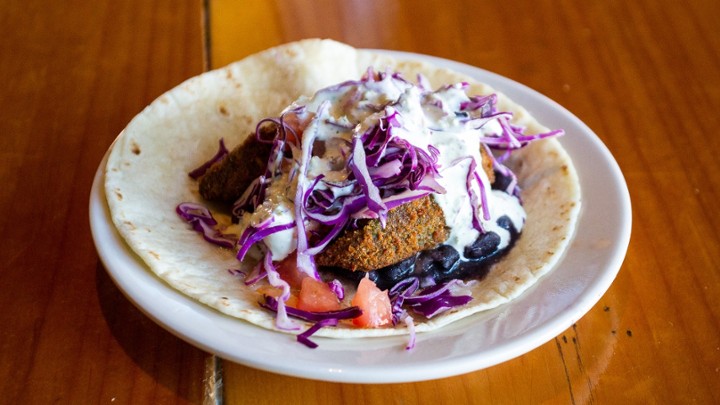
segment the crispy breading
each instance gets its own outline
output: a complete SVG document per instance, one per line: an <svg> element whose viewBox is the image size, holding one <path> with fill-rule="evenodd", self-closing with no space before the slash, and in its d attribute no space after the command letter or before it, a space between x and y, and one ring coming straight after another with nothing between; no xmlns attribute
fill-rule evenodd
<svg viewBox="0 0 720 405"><path fill-rule="evenodd" d="M431 248L447 239L448 234L442 209L436 204L432 196L429 195L389 210L387 218L386 227L383 229L379 220L361 220L357 229L347 229L322 252L315 257L316 263L321 266L339 267L354 271L369 271L387 266L408 258L419 251Z"/></svg>
<svg viewBox="0 0 720 405"><path fill-rule="evenodd" d="M314 258L319 266L338 267L353 271L371 271L393 264L408 258L419 251L432 248L446 240L448 235L442 209L436 204L430 195L400 206L389 211L385 228L383 229L379 220L361 220L357 229L346 229L322 252ZM206 200L232 203L238 199L253 180L263 174L272 145L259 142L252 133L243 143L234 148L226 158L212 166L200 180L200 193ZM482 166L492 184L494 180L492 161L485 149L481 148ZM262 128L265 139L270 138L274 127Z"/></svg>
<svg viewBox="0 0 720 405"><path fill-rule="evenodd" d="M492 158L488 155L485 148L481 146L480 150L481 154L481 165L485 173L487 174L490 184L493 184L495 180Z"/></svg>

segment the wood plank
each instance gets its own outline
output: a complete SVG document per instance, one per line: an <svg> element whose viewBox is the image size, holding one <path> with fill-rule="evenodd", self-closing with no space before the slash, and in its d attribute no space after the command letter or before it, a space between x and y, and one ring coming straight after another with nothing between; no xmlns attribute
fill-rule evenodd
<svg viewBox="0 0 720 405"><path fill-rule="evenodd" d="M633 202L633 234L627 258L615 283L586 316L555 338L527 354L491 368L441 380L402 384L368 385L329 383L272 374L225 362L226 403L275 403L289 400L300 403L445 402L480 403L720 403L720 213L715 207L720 187L720 139L713 134L720 123L720 36L717 32L720 3L710 0L672 1L534 2L532 9L521 3L349 0L205 1L139 0L50 3L32 0L6 3L0 10L0 77L5 78L0 96L0 235L0 390L6 403L199 403L202 399L205 354L161 329L123 297L99 262L89 231L86 206L93 175L106 149L130 119L158 95L209 66L218 67L273 45L309 37L330 37L358 47L394 49L436 55L488 69L529 85L559 102L587 123L611 150L626 176ZM209 48L204 50L203 7L209 7Z"/></svg>
<svg viewBox="0 0 720 405"><path fill-rule="evenodd" d="M216 0L211 3L211 43L213 66L218 67L277 44L309 37L329 37L360 47L406 50L450 58L494 71L533 87L564 105L589 125L609 147L626 175L632 198L634 229L628 255L616 282L589 313L562 334L528 354L488 369L437 381L408 384L366 385L326 383L270 374L231 363L225 365L227 403L271 403L289 398L302 403L342 403L444 401L503 403L556 402L585 403L648 402L653 403L720 402L720 264L719 213L714 207L719 187L718 138L713 135L720 107L720 36L715 28L720 9L716 1L692 1L683 5L672 2L534 2L532 8L512 3L371 1L327 2L285 1L266 2Z"/></svg>
<svg viewBox="0 0 720 405"><path fill-rule="evenodd" d="M127 122L155 97L186 78L202 71L201 3L197 2L150 1L124 1L62 2L27 1L5 3L0 10L1 29L0 42L0 76L5 80L0 99L0 172L2 178L0 232L5 236L0 248L0 325L0 390L3 403L198 403L202 396L202 378L205 353L186 344L158 327L126 300L101 267L90 236L87 207L91 183L104 152Z"/></svg>

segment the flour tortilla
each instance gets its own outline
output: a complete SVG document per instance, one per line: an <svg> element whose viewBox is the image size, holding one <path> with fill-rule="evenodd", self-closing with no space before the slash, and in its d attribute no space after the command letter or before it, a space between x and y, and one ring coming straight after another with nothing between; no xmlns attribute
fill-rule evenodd
<svg viewBox="0 0 720 405"><path fill-rule="evenodd" d="M410 79L422 72L435 89L441 85L465 81L471 84L468 95L497 93L492 89L466 76L424 63L397 60L384 55L356 49L334 41L314 39L291 43L264 51L220 69L192 78L161 96L134 118L113 145L106 168L105 189L114 224L127 243L155 274L175 289L223 313L266 328L275 329L273 314L259 307L260 295L227 270L249 270L250 264L237 262L234 252L211 245L176 215L175 210L177 203L190 201L204 203L198 192L198 184L186 175L214 154L220 137L231 147L240 143L262 118L279 115L282 109L301 95L312 95L318 89L347 80L360 78L370 65L381 72L387 69L400 72ZM573 233L580 207L579 182L570 158L556 139L538 141L515 153L510 164L519 177L527 219L523 234L509 254L491 270L487 277L473 287L473 300L467 305L428 320L416 319L416 332L430 331L469 315L496 307L518 296L554 267L563 254ZM407 334L407 328L358 329L342 325L336 328L323 328L316 335L342 338ZM514 122L526 127L529 134L547 131L527 111L499 93L498 110L514 112Z"/></svg>

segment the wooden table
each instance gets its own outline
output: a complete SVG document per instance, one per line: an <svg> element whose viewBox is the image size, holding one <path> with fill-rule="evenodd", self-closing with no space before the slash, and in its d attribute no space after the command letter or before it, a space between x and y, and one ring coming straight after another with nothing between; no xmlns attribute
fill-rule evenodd
<svg viewBox="0 0 720 405"><path fill-rule="evenodd" d="M0 9L0 76L4 80L0 97L0 236L0 403L203 403L207 355L158 327L123 297L104 270L91 239L88 220L88 197L93 175L106 149L125 124L155 97L185 79L274 45L307 37L330 37L358 47L395 49L434 55L482 67L526 84L562 104L590 126L609 147L626 176L633 204L633 232L625 263L612 287L585 317L551 341L518 358L484 370L436 381L385 385L359 385L319 382L276 375L224 362L224 403L278 403L286 400L311 403L465 403L720 403L720 196L720 29L720 3L714 0L670 1L507 2L389 1L185 1L157 0L49 2L7 1Z"/></svg>

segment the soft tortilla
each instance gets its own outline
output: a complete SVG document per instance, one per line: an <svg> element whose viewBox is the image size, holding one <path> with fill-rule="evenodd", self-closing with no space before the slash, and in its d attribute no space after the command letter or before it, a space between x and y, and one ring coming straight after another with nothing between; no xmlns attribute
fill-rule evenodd
<svg viewBox="0 0 720 405"><path fill-rule="evenodd" d="M469 94L490 94L495 90L463 75L424 63L402 61L328 40L305 40L270 49L220 69L192 78L161 96L134 118L114 143L107 163L105 189L114 224L128 244L156 275L181 292L226 314L274 330L274 315L258 306L259 295L229 273L228 269L248 269L250 264L238 263L233 252L208 244L175 213L176 204L187 201L202 202L197 185L187 174L215 153L219 139L224 138L227 145L235 146L254 129L256 122L265 117L274 116L300 95L311 95L318 89L349 79L358 79L371 65L377 70L389 69L401 72L410 80L422 72L434 87L463 81L471 83ZM416 332L430 331L474 313L496 307L518 296L554 267L566 248L573 233L580 207L579 181L569 157L555 138L537 142L515 153L511 165L519 176L527 218L523 234L512 251L492 269L484 280L473 287L473 300L467 305L429 320L416 322ZM340 326L321 329L317 335L336 337L382 336L408 333L406 328L357 329ZM513 111L516 123L524 125L530 134L547 131L522 108L499 93L499 110Z"/></svg>

